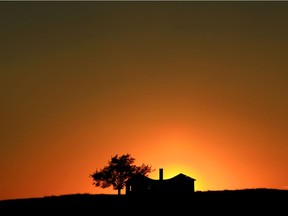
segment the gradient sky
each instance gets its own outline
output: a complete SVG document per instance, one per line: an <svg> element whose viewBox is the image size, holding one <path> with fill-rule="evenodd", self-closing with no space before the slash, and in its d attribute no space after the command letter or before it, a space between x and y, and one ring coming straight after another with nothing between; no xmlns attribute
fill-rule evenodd
<svg viewBox="0 0 288 216"><path fill-rule="evenodd" d="M288 2L0 2L0 98L0 199L35 197L79 193L118 193L111 189L100 189L92 185L91 173L104 167L113 155L130 153L135 159L135 165L148 164L157 170L148 176L157 180L159 167L164 169L164 179L183 173L196 179L195 188L200 191L251 188L287 188L288 184L288 61Z"/></svg>

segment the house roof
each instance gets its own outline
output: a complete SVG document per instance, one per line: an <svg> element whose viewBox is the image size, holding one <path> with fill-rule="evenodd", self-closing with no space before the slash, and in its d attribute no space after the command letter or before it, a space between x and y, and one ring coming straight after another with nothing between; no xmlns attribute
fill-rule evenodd
<svg viewBox="0 0 288 216"><path fill-rule="evenodd" d="M127 180L128 183L139 182L139 181L144 182L152 182L161 181L158 179L152 179L146 176L139 174L140 175L136 175ZM163 179L162 181L167 182L180 181L178 180L185 181L196 181L196 179L190 177L182 173L179 174L171 178L167 179Z"/></svg>
<svg viewBox="0 0 288 216"><path fill-rule="evenodd" d="M127 180L127 183L132 183L142 181L140 182L145 182L158 181L156 180L155 180L141 174L137 174L139 175L135 175Z"/></svg>
<svg viewBox="0 0 288 216"><path fill-rule="evenodd" d="M190 177L182 173L179 174L169 179L165 179L169 181L170 180L179 180L177 179L192 181L190 180L195 181L197 180L195 179Z"/></svg>

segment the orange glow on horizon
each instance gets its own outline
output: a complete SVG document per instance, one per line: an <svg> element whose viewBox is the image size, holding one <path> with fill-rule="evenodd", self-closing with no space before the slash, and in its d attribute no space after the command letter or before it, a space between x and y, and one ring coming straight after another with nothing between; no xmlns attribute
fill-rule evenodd
<svg viewBox="0 0 288 216"><path fill-rule="evenodd" d="M101 189L94 186L89 175L97 169L102 169L113 155L130 153L134 158L136 165L147 164L156 170L148 176L154 179L159 179L158 168L164 168L164 178L171 178L181 173L196 179L195 189L200 191L251 188L272 188L287 189L288 145L287 61L288 31L284 27L288 22L287 3L274 2L232 3L188 2L163 3L95 2L82 4L56 3L50 2L44 5L36 3L1 3L0 33L2 60L0 66L1 97L0 116L0 199L33 197L77 193L99 193L118 194L113 188Z"/></svg>

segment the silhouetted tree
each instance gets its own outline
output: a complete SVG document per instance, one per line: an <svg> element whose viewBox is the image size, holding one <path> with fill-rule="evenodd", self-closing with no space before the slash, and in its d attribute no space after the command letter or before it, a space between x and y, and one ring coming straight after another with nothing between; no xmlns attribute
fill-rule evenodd
<svg viewBox="0 0 288 216"><path fill-rule="evenodd" d="M139 166L134 165L135 158L134 158L129 154L125 154L121 156L117 156L119 155L117 154L109 160L107 166L100 170L97 170L89 176L93 178L93 183L96 187L107 188L113 185L113 189L118 190L118 195L122 194L121 193L121 189L123 189L125 185L127 180L135 174L141 174L145 176L149 176L147 175L154 170L152 170L152 166L150 166L143 164Z"/></svg>

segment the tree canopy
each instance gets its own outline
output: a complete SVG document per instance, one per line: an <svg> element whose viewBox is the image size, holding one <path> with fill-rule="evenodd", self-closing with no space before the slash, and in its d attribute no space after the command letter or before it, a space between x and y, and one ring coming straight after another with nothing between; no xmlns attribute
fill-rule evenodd
<svg viewBox="0 0 288 216"><path fill-rule="evenodd" d="M118 190L118 195L122 194L121 193L122 188L123 189L125 185L127 180L131 177L136 174L141 174L145 176L148 176L150 172L154 171L151 166L143 164L141 166L137 166L134 164L135 160L130 154L124 154L120 156L119 157L117 153L115 156L111 157L112 158L108 161L108 165L103 168L99 170L98 169L93 173L89 175L93 179L93 183L96 187L107 188L113 185L113 189Z"/></svg>

